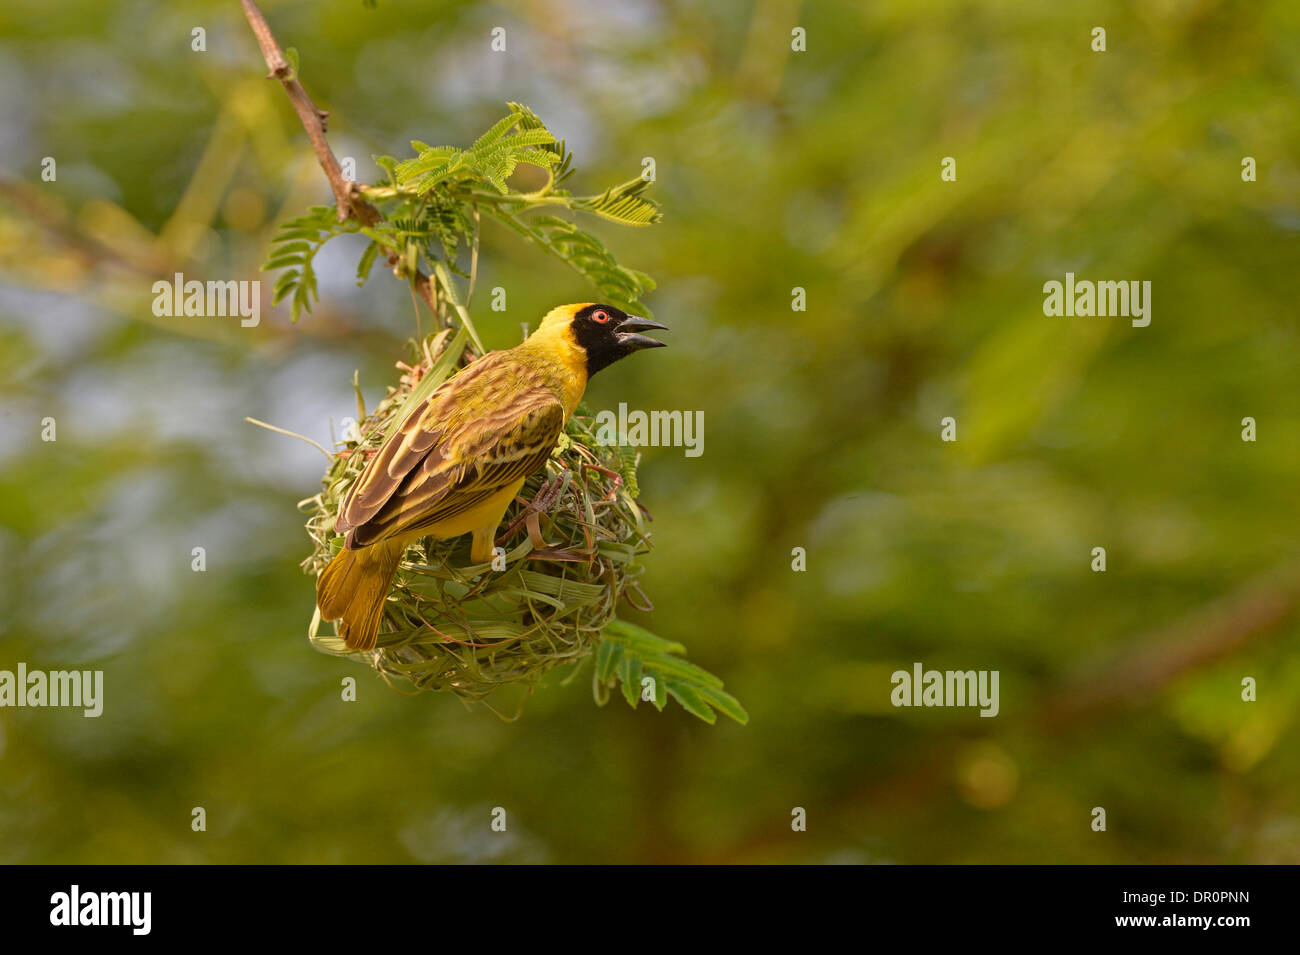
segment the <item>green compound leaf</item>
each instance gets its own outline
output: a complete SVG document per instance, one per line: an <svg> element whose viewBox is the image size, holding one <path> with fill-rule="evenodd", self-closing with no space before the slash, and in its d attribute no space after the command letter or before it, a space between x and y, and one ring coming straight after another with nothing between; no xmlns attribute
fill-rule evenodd
<svg viewBox="0 0 1300 955"><path fill-rule="evenodd" d="M617 682L627 702L635 708L641 699L642 679L647 677L654 681L655 706L661 711L670 695L689 713L710 724L715 723L719 712L742 724L748 723L748 714L738 700L723 690L723 680L680 657L686 648L679 643L666 640L630 622L615 619L603 629L596 654L593 694L602 705Z"/></svg>
<svg viewBox="0 0 1300 955"><path fill-rule="evenodd" d="M643 273L621 266L599 239L567 220L552 215L543 215L527 220L501 207L485 207L486 212L564 262L590 282L600 293L603 300L647 316L651 314L640 298L654 288L654 282Z"/></svg>
<svg viewBox="0 0 1300 955"><path fill-rule="evenodd" d="M505 181L522 162L547 169L560 164L562 157L553 150L555 137L531 115L527 117L512 109L510 113L498 121L465 151L451 146L433 147L417 140L410 143L418 155L395 165L396 184L422 196L444 183L486 184L502 196L511 194Z"/></svg>
<svg viewBox="0 0 1300 955"><path fill-rule="evenodd" d="M286 299L290 301L292 321L296 323L300 314L308 312L317 296L317 278L313 266L315 256L326 242L337 235L358 231L358 225L354 220L338 223L336 207L331 206L313 206L303 215L282 224L273 238L267 258L261 267L261 271L280 271L273 288L272 302L277 304Z"/></svg>
<svg viewBox="0 0 1300 955"><path fill-rule="evenodd" d="M662 213L658 204L642 195L651 182L638 178L613 187L598 196L574 199L571 204L572 208L582 210L622 224L639 226L652 224L661 220Z"/></svg>

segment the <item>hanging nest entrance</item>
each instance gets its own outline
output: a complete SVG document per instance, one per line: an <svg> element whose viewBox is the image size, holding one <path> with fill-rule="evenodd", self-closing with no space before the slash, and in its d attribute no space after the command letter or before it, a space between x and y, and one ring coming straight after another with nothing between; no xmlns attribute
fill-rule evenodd
<svg viewBox="0 0 1300 955"><path fill-rule="evenodd" d="M590 654L622 598L639 610L651 605L637 583L644 569L638 558L650 550L647 515L637 501L636 454L627 448L597 443L593 415L579 405L544 469L528 478L500 524L496 543L506 553L491 564L471 564L469 535L450 540L426 538L407 548L387 601L375 650L352 652L315 611L309 630L311 644L325 653L350 657L373 667L398 689L447 690L469 700L480 700L504 685L532 684L548 669L577 662ZM302 567L317 576L342 547L344 538L333 531L340 507L365 464L404 417L457 368L467 350L464 335L445 330L420 342L397 384L334 453L318 494L300 503L314 547Z"/></svg>

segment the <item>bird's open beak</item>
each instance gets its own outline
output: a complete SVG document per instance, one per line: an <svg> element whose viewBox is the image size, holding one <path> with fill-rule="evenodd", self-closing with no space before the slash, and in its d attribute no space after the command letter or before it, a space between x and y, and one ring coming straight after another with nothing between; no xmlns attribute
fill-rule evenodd
<svg viewBox="0 0 1300 955"><path fill-rule="evenodd" d="M641 331L653 329L667 330L667 326L640 316L628 316L618 327L616 337L619 343L634 350L657 347L665 347L666 343L642 334L636 334Z"/></svg>

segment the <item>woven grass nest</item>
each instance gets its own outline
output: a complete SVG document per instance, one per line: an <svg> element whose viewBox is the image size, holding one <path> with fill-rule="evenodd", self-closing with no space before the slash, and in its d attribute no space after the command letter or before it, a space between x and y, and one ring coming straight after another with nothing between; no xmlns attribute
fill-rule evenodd
<svg viewBox="0 0 1300 955"><path fill-rule="evenodd" d="M636 454L627 448L597 444L592 413L579 405L544 469L529 477L501 523L496 544L505 550L505 567L470 563L468 535L448 541L426 538L407 548L387 602L375 650L351 652L316 611L309 628L310 643L323 653L354 658L375 668L396 690L446 690L476 702L505 685L532 685L546 670L578 662L591 653L622 598L637 609L651 609L637 582L644 569L637 559L650 550L646 511L637 503ZM364 414L358 389L359 427L333 453L319 494L300 502L314 550L302 565L308 574L318 575L343 545L343 537L333 532L339 509L364 465L411 408L459 367L466 349L463 336L445 330L413 344L412 362L397 364L404 373L371 414Z"/></svg>

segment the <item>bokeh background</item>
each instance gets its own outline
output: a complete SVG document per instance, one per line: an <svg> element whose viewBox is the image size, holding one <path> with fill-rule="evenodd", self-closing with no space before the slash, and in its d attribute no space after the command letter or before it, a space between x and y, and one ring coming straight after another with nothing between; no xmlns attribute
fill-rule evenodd
<svg viewBox="0 0 1300 955"><path fill-rule="evenodd" d="M657 541L646 580L657 609L632 618L685 645L747 705L750 724L704 725L679 709L593 705L589 665L566 685L553 673L510 722L450 697L397 695L366 668L313 652L306 639L314 588L297 565L310 549L295 502L316 492L324 459L310 446L245 424L249 414L324 442L354 407L353 370L373 407L415 327L409 291L380 270L358 290L354 236L321 254L321 305L295 326L268 305L257 329L223 318L154 318L150 285L159 277L254 279L275 224L330 196L281 87L270 81L237 2L7 1L0 19L0 668L102 668L105 712L0 709L0 862L1300 862L1300 729L1297 308L1300 219L1300 7L1288 1L1146 0L1131 3L577 0L511 4L270 0L263 7L282 45L300 50L302 82L330 116L333 148L375 182L372 153L404 154L409 140L466 145L516 99L533 107L577 154L579 192L631 178L654 156L664 223L641 230L588 222L622 260L660 281L649 300L672 345L594 381L591 406L703 410L704 455L646 448L640 478ZM490 347L507 347L552 304L591 297L564 265L488 226L475 313ZM890 673L923 665L1001 672L1001 713L891 707ZM1044 317L1041 284L1064 276L1153 282L1152 323ZM509 311L491 313L483 289L505 287ZM358 677L359 701L340 702L342 677ZM488 829L494 806L508 809L508 833ZM957 158L958 181L939 180L943 156ZM1107 53L1090 50L1092 27L1107 28ZM943 417L957 419L958 441L938 440ZM1242 157L1256 157L1258 182L1241 181ZM808 832L791 832L792 808L807 809ZM1107 572L1089 570L1095 546L1107 548ZM207 832L190 831L194 806L207 809ZM495 26L507 28L507 52L488 47ZM193 547L207 548L207 572L191 571ZM44 417L57 419L57 442L40 441ZM791 52L793 27L807 30L807 52ZM793 547L807 548L807 572L791 570ZM1240 439L1244 416L1257 419L1258 441ZM1107 832L1092 831L1092 807L1107 809ZM45 156L57 160L57 182L40 181ZM807 311L791 311L793 287L807 289ZM1257 680L1258 701L1241 701L1243 678Z"/></svg>

